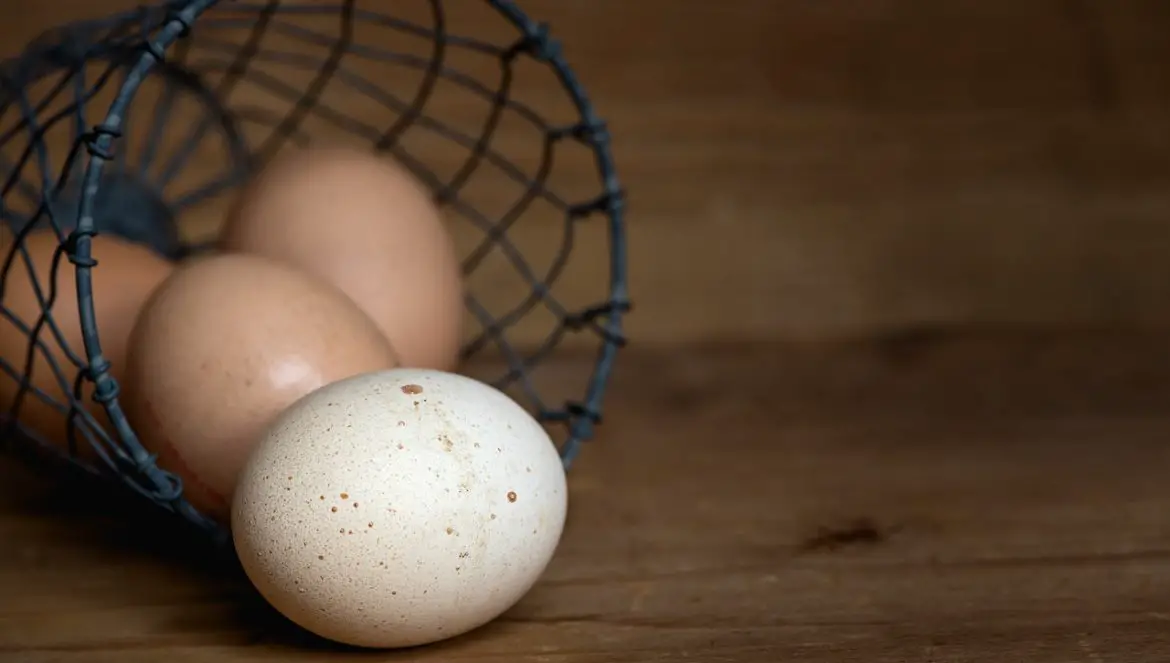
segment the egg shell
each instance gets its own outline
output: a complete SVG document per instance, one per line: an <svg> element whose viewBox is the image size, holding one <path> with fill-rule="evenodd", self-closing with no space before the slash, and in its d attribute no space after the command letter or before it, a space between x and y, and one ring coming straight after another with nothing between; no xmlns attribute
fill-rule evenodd
<svg viewBox="0 0 1170 663"><path fill-rule="evenodd" d="M286 617L318 635L350 645L385 648L420 645L459 635L489 622L519 601L544 572L559 542L566 516L567 490L562 461L546 432L525 410L503 393L472 378L426 369L396 369L357 376L323 387L289 407L275 422L253 452L241 476L233 505L232 532L242 566L261 594Z"/></svg>
<svg viewBox="0 0 1170 663"><path fill-rule="evenodd" d="M221 521L227 521L235 481L247 455L272 418L297 399L330 382L372 370L394 367L395 353L370 319L335 287L284 264L256 256L224 254L185 262L161 285L142 310L133 329L123 399L125 409L144 446L158 454L158 464L183 478L185 498L197 509Z"/></svg>
<svg viewBox="0 0 1170 663"><path fill-rule="evenodd" d="M107 234L91 238L91 256L98 264L90 270L94 310L103 356L109 361L114 379L123 378L131 329L140 310L156 288L174 271L174 265L148 248ZM62 253L53 279L53 258L61 241L53 230L38 230L25 235L23 243L36 275L36 283L47 300L55 282L55 297L50 312L61 335L59 339L46 323L38 333L43 348L38 350L32 368L32 385L63 405L69 400L80 368L75 362L87 362L80 320L74 265ZM28 264L18 251L5 277L3 306L29 328L35 326L43 308L29 276ZM25 395L17 418L46 441L65 449L68 443L68 415L30 393ZM19 373L24 372L29 342L27 333L7 318L0 319L0 356ZM92 400L93 383L85 383L80 401L97 424L114 436L105 408ZM14 404L20 386L16 380L7 375L0 375L0 408L7 413ZM90 461L98 457L79 430L76 435L78 456ZM0 254L6 258L14 237L9 234L0 241ZM54 374L49 356L62 374Z"/></svg>
<svg viewBox="0 0 1170 663"><path fill-rule="evenodd" d="M341 146L292 151L275 159L246 187L228 217L220 239L224 250L252 253L286 261L329 281L348 294L378 325L398 352L402 366L450 370L456 365L460 347L463 310L462 270L452 239L429 193L411 174L386 155Z"/></svg>

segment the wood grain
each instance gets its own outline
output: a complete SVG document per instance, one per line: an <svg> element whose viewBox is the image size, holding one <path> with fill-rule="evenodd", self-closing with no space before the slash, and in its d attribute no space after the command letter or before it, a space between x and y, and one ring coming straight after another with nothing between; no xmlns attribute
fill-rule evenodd
<svg viewBox="0 0 1170 663"><path fill-rule="evenodd" d="M1170 457L1170 336L999 336L892 338L846 345L769 345L696 351L680 362L674 353L630 353L608 399L607 424L571 472L571 516L560 550L540 585L502 619L461 639L406 653L367 654L362 660L514 662L775 661L912 663L1023 660L1045 663L1154 661L1170 644L1165 630L1170 616L1170 485L1164 480ZM186 538L112 499L44 481L5 461L0 504L0 659L33 663L144 663L161 659L235 661L353 661L355 653L316 641L284 623L265 608L233 565L216 563ZM567 357L548 370L548 384L575 390L588 366Z"/></svg>
<svg viewBox="0 0 1170 663"><path fill-rule="evenodd" d="M646 344L752 338L849 336L918 327L1058 328L1062 326L1157 328L1170 323L1170 222L1170 49L1164 37L1170 14L1157 0L1042 0L1037 2L905 0L806 2L668 0L576 2L529 0L522 4L532 15L549 21L603 116L610 120L621 174L629 190L630 283L640 312L629 320L631 334ZM572 307L602 296L608 267L601 225L581 224L580 248L556 294ZM15 2L2 34L10 50L48 24L133 4L124 0ZM472 283L492 307L513 304L528 288L500 256L491 256ZM551 209L530 211L512 237L537 262L548 261L562 229ZM483 110L451 86L441 86L427 112L465 129L474 127ZM505 37L480 3L447 3L450 31ZM533 67L517 74L517 96L557 117L564 100ZM461 163L462 149L413 131L402 144L442 172ZM554 179L564 192L595 191L584 153L561 159ZM501 127L495 147L518 164L533 162L533 136L518 124ZM486 173L464 193L470 201L495 213L516 194ZM537 314L513 331L516 342L529 343L545 335L553 317ZM368 104L331 86L327 96L350 114L376 113ZM489 77L493 64L451 52L451 66ZM409 90L416 79L352 64L385 84ZM427 3L405 1L394 10L422 18ZM210 206L195 226L212 227L220 209ZM422 45L383 37L381 42L409 51ZM465 249L479 236L466 228L457 232ZM257 101L262 94L241 88L239 99ZM294 85L305 74L278 72ZM330 135L319 122L313 134Z"/></svg>

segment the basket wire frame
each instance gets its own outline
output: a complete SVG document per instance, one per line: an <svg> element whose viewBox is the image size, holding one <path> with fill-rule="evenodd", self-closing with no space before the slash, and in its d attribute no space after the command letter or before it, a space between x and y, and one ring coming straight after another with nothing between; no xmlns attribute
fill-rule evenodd
<svg viewBox="0 0 1170 663"><path fill-rule="evenodd" d="M8 130L0 125L0 148L23 137L29 142L16 161L0 161L0 219L12 229L14 239L3 257L0 302L4 302L9 270L27 269L41 310L36 321L19 320L4 304L0 315L30 339L22 366L0 359L1 378L20 383L15 403L3 416L5 446L59 455L70 466L98 476L119 478L124 485L227 542L229 533L185 502L179 477L156 464L156 457L141 444L118 402L118 388L99 336L94 307L92 237L105 231L145 243L174 260L212 247L182 242L173 227L175 214L238 185L297 134L306 118L314 114L392 154L432 190L436 200L483 230L484 240L462 263L468 278L492 248L502 252L531 287L521 304L496 317L469 293L465 306L482 330L462 348L465 360L492 344L506 360L509 368L492 385L520 389L541 421L561 423L566 433L558 451L568 468L600 420L603 395L619 349L625 344L621 320L630 307L626 281L625 200L610 149L610 135L545 24L535 22L510 0L482 0L517 30L515 40L503 46L447 32L443 1L430 0L431 27L358 8L356 0L312 3L224 3L232 8L225 16L207 14L220 0L171 1L51 30L29 45L21 56L0 65L0 119L13 107L21 120ZM266 30L276 30L329 47L326 61L299 61L319 72L305 89L291 89L272 79L260 82L296 101L284 116L242 117L219 103L239 80L258 76L247 69L250 60L268 57L298 64L295 54L265 53L258 43ZM608 298L575 311L556 301L551 289L573 250L573 226L599 216L608 228ZM581 398L554 407L543 400L528 375L571 332L592 333L598 340L597 358ZM515 61L531 58L549 67L576 109L578 120L565 126L551 125L536 112L508 95ZM563 215L566 234L549 271L538 275L506 233L537 198L557 207ZM220 44L232 57L214 91L185 63L185 38L208 24L248 29L244 44ZM557 146L569 140L589 148L601 183L595 197L568 201L546 186ZM426 104L438 80L450 81L492 102L491 111L477 135L467 134L427 115ZM492 149L492 138L504 111L516 113L544 133L543 160L535 175L528 174ZM180 149L150 182L145 174L177 91L196 96L207 111ZM397 148L400 136L411 126L423 127L465 147L470 155L455 176L444 181L419 160ZM492 218L459 199L462 188L482 163L489 163L525 188L518 200L500 218ZM149 75L162 76L168 86L158 102L136 173L127 176L129 158L117 149L136 93ZM402 100L343 68L342 55L361 50L364 57L394 61L426 72L412 100ZM393 109L398 117L388 128L371 127L317 103L324 86L333 76ZM231 157L225 172L196 188L167 199L165 187L210 132L218 132ZM56 298L56 275L67 260L74 266L83 348L68 348L50 310ZM19 407L28 398L51 404L68 422L68 450L61 452L18 423ZM429 59L359 44L352 39L354 24L367 22L432 40ZM542 304L561 322L536 350L525 354L510 344L504 331ZM445 64L445 52L461 47L497 57L502 74L495 89ZM47 284L39 283L23 240L36 228L50 228L59 239ZM52 125L71 122L75 140L59 171L53 172L43 136ZM340 22L340 39L280 21L282 15L315 14L336 16ZM54 379L71 398L62 404L32 385L29 375L37 356L48 363ZM88 105L115 77L121 71L121 85L103 118ZM241 121L268 123L274 130L257 146L248 145L238 128ZM112 431L95 421L80 400L87 384L110 419ZM44 100L30 98L30 83L58 76ZM59 365L45 349L51 339L63 349L71 367ZM92 448L101 462L88 465L76 455L80 443ZM66 109L43 118L53 99L72 93ZM86 66L98 60L104 66L94 81L86 81ZM21 215L6 201L23 199L34 212Z"/></svg>

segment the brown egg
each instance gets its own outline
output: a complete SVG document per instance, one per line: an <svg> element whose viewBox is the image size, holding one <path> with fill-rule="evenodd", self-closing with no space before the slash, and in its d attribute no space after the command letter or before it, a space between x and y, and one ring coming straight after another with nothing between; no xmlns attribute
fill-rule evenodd
<svg viewBox="0 0 1170 663"><path fill-rule="evenodd" d="M198 510L225 523L236 479L254 443L272 418L295 400L328 383L361 373L395 367L394 351L372 321L335 287L295 268L258 256L228 254L202 258L181 264L146 303L132 331L124 400L127 413L144 445L159 455L159 465L183 477L186 497Z"/></svg>
<svg viewBox="0 0 1170 663"><path fill-rule="evenodd" d="M299 151L273 161L239 198L222 234L222 245L226 250L260 254L288 262L328 280L350 296L375 322L391 342L404 366L450 370L457 364L463 310L461 266L440 213L425 190L411 175L389 158L366 151L332 148Z"/></svg>
<svg viewBox="0 0 1170 663"><path fill-rule="evenodd" d="M111 375L120 380L124 374L128 340L133 321L152 292L174 269L173 264L146 248L109 235L92 238L91 257L99 263L92 270L93 302L102 352L111 365ZM32 384L63 405L67 403L80 370L75 360L84 364L86 356L82 338L74 266L63 253L55 274L56 294L50 312L61 334L59 341L46 322L38 334L43 348L38 350L32 368ZM6 276L3 306L27 327L35 326L42 312L26 262L18 251ZM68 416L28 391L22 399L18 419L48 441L66 447L68 432ZM48 298L54 254L59 244L56 234L49 229L27 234L24 243L43 296ZM30 338L8 318L0 321L0 356L20 373L24 371ZM92 400L93 386L86 382L80 401L110 435L114 434L103 407ZM6 413L13 407L20 385L6 374L0 377L0 407ZM81 432L76 431L77 451L83 458L94 459L96 455ZM11 236L4 241L0 254L6 259L11 240ZM60 378L55 374L47 357L51 357L61 372Z"/></svg>

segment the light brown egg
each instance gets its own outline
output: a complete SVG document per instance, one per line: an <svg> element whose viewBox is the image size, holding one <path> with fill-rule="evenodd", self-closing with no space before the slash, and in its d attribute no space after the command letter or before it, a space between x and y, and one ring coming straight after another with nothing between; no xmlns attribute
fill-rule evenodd
<svg viewBox="0 0 1170 663"><path fill-rule="evenodd" d="M114 236L103 235L92 238L90 256L99 263L92 269L93 303L103 354L111 364L111 375L120 380L124 374L128 340L134 320L151 293L173 272L174 265L144 246L127 242ZM55 274L56 294L50 312L61 334L59 340L46 323L38 334L43 348L38 350L32 368L32 384L61 404L67 403L80 369L69 356L83 363L86 359L78 308L75 267L63 253ZM3 305L27 327L34 327L43 312L25 261L18 251L6 275ZM18 415L20 421L51 443L67 446L68 416L29 392L23 397ZM43 297L49 297L53 258L60 241L52 230L43 230L27 234L24 243ZM30 337L9 319L3 317L0 321L0 356L20 373L24 371ZM80 399L99 424L113 435L111 426L102 406L92 400L93 386L87 382ZM20 385L6 374L0 377L0 407L6 413L13 407ZM95 459L96 455L81 433L77 430L78 453L82 458ZM6 258L12 239L10 234L0 245L0 259ZM60 377L54 373L47 357L51 357L61 372Z"/></svg>
<svg viewBox="0 0 1170 663"><path fill-rule="evenodd" d="M226 250L258 254L283 260L326 279L348 294L375 322L391 342L404 366L450 370L457 364L463 308L461 266L440 213L416 179L388 157L348 148L299 150L274 161L248 186L230 215L220 240Z"/></svg>
<svg viewBox="0 0 1170 663"><path fill-rule="evenodd" d="M132 331L124 400L126 411L144 445L159 455L159 466L183 477L186 499L205 514L226 523L237 476L255 442L273 417L297 399L326 384L364 372L395 367L394 351L375 325L352 301L331 285L293 267L258 256L228 254L201 258L181 264L145 305Z"/></svg>

